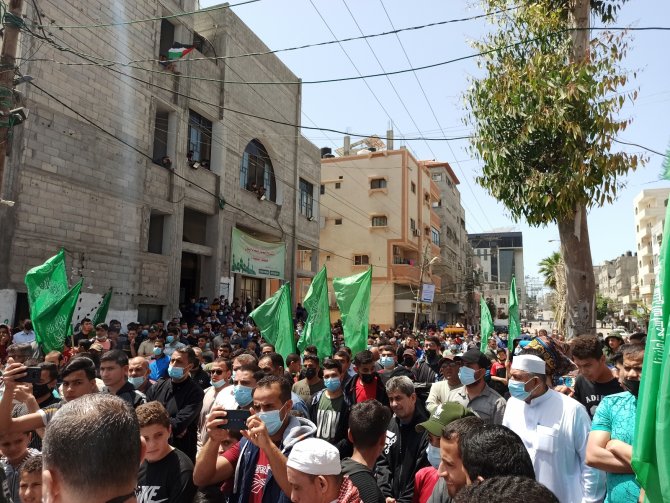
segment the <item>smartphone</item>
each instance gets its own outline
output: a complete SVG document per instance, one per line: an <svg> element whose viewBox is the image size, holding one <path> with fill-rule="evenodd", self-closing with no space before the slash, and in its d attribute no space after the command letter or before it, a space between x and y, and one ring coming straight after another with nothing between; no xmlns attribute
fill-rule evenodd
<svg viewBox="0 0 670 503"><path fill-rule="evenodd" d="M42 369L39 367L27 367L26 371L26 375L22 378L16 380L16 382L24 382L28 383L37 384L41 382L41 373Z"/></svg>
<svg viewBox="0 0 670 503"><path fill-rule="evenodd" d="M251 413L247 410L226 410L226 415L227 423L219 426L219 428L223 429L227 429L235 431L245 430L247 429L246 420L250 417Z"/></svg>

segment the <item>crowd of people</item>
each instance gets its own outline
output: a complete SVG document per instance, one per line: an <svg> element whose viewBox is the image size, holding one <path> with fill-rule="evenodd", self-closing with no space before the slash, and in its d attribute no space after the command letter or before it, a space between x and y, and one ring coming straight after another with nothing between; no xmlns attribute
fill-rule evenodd
<svg viewBox="0 0 670 503"><path fill-rule="evenodd" d="M454 333L430 325L416 334L401 326L386 331L371 327L367 348L354 355L346 345L341 325L333 325L331 354L324 358L314 345L284 357L265 341L248 316L254 306L248 302L192 299L179 317L165 322L95 325L85 318L61 352L41 353L28 319L15 329L0 324L0 357L3 367L0 407L1 502L127 503L202 502L412 503L506 501L636 503L642 495L631 466L636 407L646 338L641 332L624 341L621 336L580 336L565 344L559 334L540 330L522 335L508 352L506 334L493 333L483 345L478 334ZM296 340L300 337L306 315L300 306L296 314Z"/></svg>

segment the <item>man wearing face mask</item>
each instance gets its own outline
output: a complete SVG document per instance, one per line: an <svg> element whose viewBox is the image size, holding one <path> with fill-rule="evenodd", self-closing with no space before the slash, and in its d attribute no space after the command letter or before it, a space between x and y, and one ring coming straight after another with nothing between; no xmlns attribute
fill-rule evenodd
<svg viewBox="0 0 670 503"><path fill-rule="evenodd" d="M157 327L152 326L148 329L143 329L140 333L141 336L147 338L141 342L137 351L138 356L146 357L150 357L153 355L154 345L158 335Z"/></svg>
<svg viewBox="0 0 670 503"><path fill-rule="evenodd" d="M484 378L487 370L490 366L490 361L482 352L476 349L470 349L461 356L462 365L458 372L459 381L465 386L450 391L446 398L447 402L456 402L474 411L476 415L485 422L495 424L502 424L503 416L505 412L506 402L504 398L488 386Z"/></svg>
<svg viewBox="0 0 670 503"><path fill-rule="evenodd" d="M168 378L161 379L148 390L147 397L148 402L156 400L163 404L169 414L172 428L172 435L170 443L195 461L197 438L197 427L199 415L202 407L204 392L190 377L196 359L192 347L183 347L175 350L171 356L168 371Z"/></svg>
<svg viewBox="0 0 670 503"><path fill-rule="evenodd" d="M164 352L164 348L165 344L163 340L157 338L154 342L154 346L152 352L152 359L149 364L150 374L150 381L155 382L168 376L168 370L170 359Z"/></svg>
<svg viewBox="0 0 670 503"><path fill-rule="evenodd" d="M542 358L533 354L523 352L513 358L508 386L511 397L508 402L502 424L515 432L522 440L531 458L537 481L543 484L553 492L561 502L582 503L602 501L602 492L597 482L597 473L586 466L586 446L591 423L585 408L577 401L549 388L546 381L546 363Z"/></svg>
<svg viewBox="0 0 670 503"><path fill-rule="evenodd" d="M175 328L170 328L167 333L167 336L165 340L165 345L164 352L169 358L177 350L178 350L183 348L187 346L180 341L179 329Z"/></svg>
<svg viewBox="0 0 670 503"><path fill-rule="evenodd" d="M324 380L319 376L320 371L319 358L314 354L308 354L303 359L303 369L305 378L299 381L293 385L293 392L302 398L307 404L311 403L312 397L318 392L324 389Z"/></svg>
<svg viewBox="0 0 670 503"><path fill-rule="evenodd" d="M198 438L197 442L198 452L208 438L206 426L207 416L214 405L216 397L225 388L231 386L230 381L232 370L232 361L218 357L210 366L209 374L211 386L205 390L199 421Z"/></svg>
<svg viewBox="0 0 670 503"><path fill-rule="evenodd" d="M292 382L292 377L290 373L285 372L283 360L282 356L275 352L264 353L257 363L261 371L266 375L274 375L279 377L283 377ZM291 395L291 399L293 403L292 409L294 413L302 417L309 418L310 416L307 404L296 394L292 390Z"/></svg>
<svg viewBox="0 0 670 503"><path fill-rule="evenodd" d="M362 402L371 399L375 399L388 406L389 405L387 394L381 379L375 371L375 363L372 354L369 350L363 350L354 357L354 365L357 375L349 380L345 393L349 395L349 400L352 404Z"/></svg>
<svg viewBox="0 0 670 503"><path fill-rule="evenodd" d="M588 465L606 472L607 497L605 503L623 503L639 501L640 487L637 482L631 466L632 447L636 418L637 400L644 357L645 345L637 343L622 346L623 362L618 365L623 388L627 391L603 397L595 412L586 450L586 461Z"/></svg>
<svg viewBox="0 0 670 503"><path fill-rule="evenodd" d="M325 359L323 363L323 369L325 389L318 392L314 395L310 407L310 419L317 425L316 437L327 441L336 446L342 441L346 441L349 418L349 411L352 405L342 389L342 368L340 362L332 359Z"/></svg>
<svg viewBox="0 0 670 503"><path fill-rule="evenodd" d="M236 449L237 465L233 465L223 456L216 456L216 472L211 480L222 481L234 476L234 494L229 498L230 503L246 503L250 502L269 503L290 503L291 488L287 474L287 458L293 446L299 441L313 436L316 430L315 425L307 419L297 417L290 415L291 403L291 383L282 377L272 375L265 377L259 381L253 394L253 414L247 421L248 430L242 431L243 439L232 449ZM214 407L208 423L211 428L226 424L226 411Z"/></svg>
<svg viewBox="0 0 670 503"><path fill-rule="evenodd" d="M152 385L149 379L150 375L149 363L145 358L139 357L134 357L129 360L128 381L139 391L146 395L148 388Z"/></svg>
<svg viewBox="0 0 670 503"><path fill-rule="evenodd" d="M235 371L233 378L233 397L236 403L236 409L243 409L248 410L251 408L253 400L253 392L256 387L258 381L264 377L264 374L261 372L256 363L251 363L243 365Z"/></svg>

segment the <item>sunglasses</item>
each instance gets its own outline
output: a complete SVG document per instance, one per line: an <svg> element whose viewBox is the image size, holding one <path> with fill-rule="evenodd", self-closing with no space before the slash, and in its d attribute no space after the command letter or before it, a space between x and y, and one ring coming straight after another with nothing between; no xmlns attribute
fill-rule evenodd
<svg viewBox="0 0 670 503"><path fill-rule="evenodd" d="M209 373L212 375L223 375L224 371L219 369L214 369L209 371Z"/></svg>

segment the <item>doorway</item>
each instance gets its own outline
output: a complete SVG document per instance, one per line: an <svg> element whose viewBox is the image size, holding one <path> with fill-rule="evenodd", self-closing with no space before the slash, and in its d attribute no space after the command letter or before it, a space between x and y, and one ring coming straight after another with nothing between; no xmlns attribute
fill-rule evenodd
<svg viewBox="0 0 670 503"><path fill-rule="evenodd" d="M199 298L200 286L201 258L199 255L182 251L179 297L179 304L187 303L191 298Z"/></svg>

